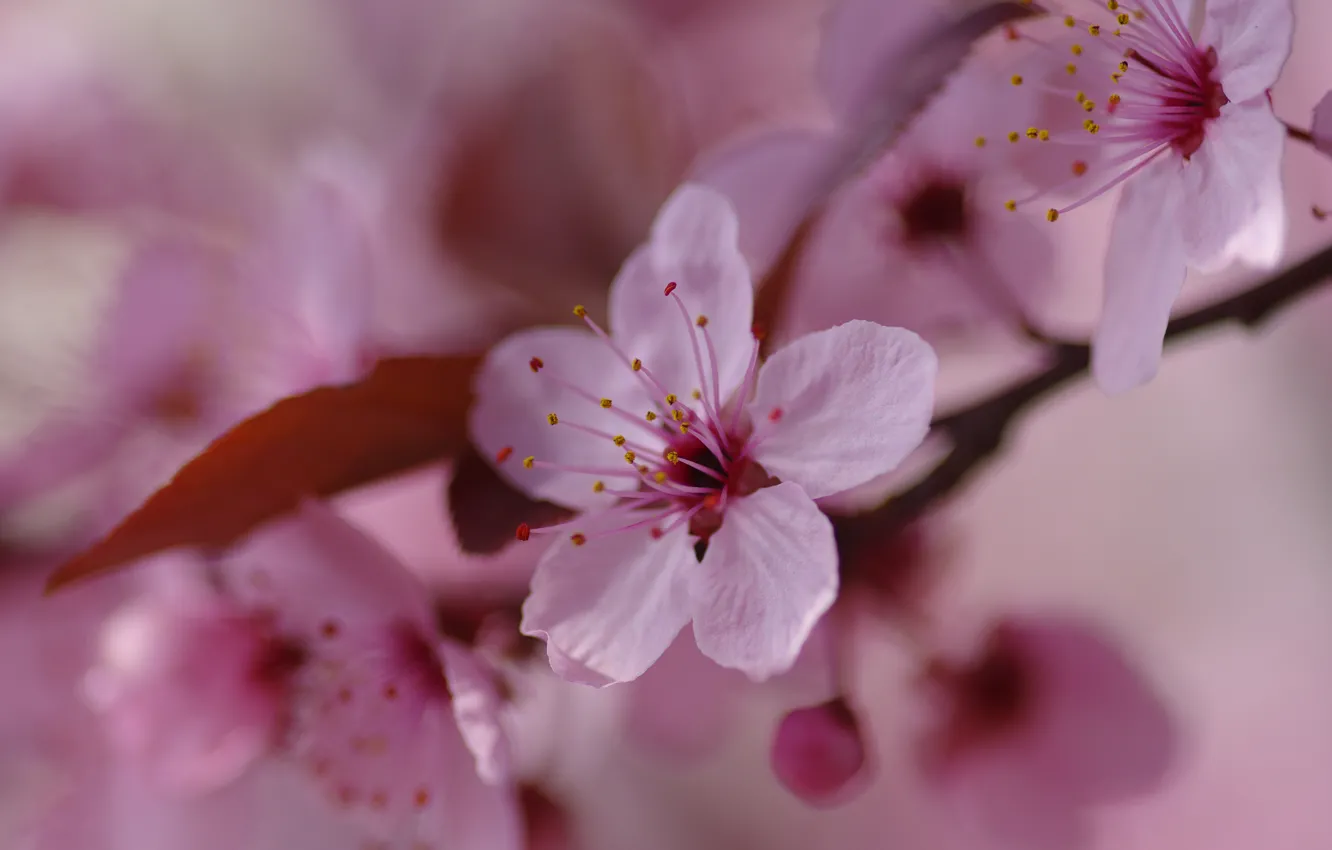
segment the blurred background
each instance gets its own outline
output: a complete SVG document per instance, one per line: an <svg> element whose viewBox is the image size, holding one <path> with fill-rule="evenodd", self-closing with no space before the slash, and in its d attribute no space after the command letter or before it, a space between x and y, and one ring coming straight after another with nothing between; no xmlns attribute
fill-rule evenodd
<svg viewBox="0 0 1332 850"><path fill-rule="evenodd" d="M0 849L26 847L25 829L64 789L64 757L83 734L79 684L115 582L43 599L39 586L54 563L105 530L229 424L286 394L350 378L380 355L477 351L511 328L564 316L570 304L596 301L667 195L704 155L761 128L826 124L815 73L824 0L113 0L9 0L0 11L0 453L0 653ZM1332 376L1332 296L1317 294L1281 315L1259 336L1228 328L1169 351L1158 379L1138 392L1110 399L1085 382L1035 408L999 461L930 521L944 560L939 617L967 622L1009 612L1074 611L1107 627L1169 706L1181 728L1179 754L1159 791L1097 809L1089 846L1106 850L1303 850L1332 846ZM872 787L844 806L811 809L783 790L768 765L773 728L793 699L779 687L736 687L729 734L700 757L683 760L625 744L630 689L595 691L532 675L517 727L522 761L559 805L570 845L584 849L972 847L913 761L912 653L893 627L861 621L844 671L876 762ZM348 511L441 586L523 580L523 564L458 556L436 502L445 472L436 468L393 489L351 495ZM1080 337L1093 325L1110 207L1103 201L1058 224L1053 294L1037 317L1049 329ZM1279 117L1302 127L1332 82L1332 5L1298 0L1295 49L1272 99ZM1292 143L1286 161L1290 262L1332 242L1332 227L1311 212L1332 203L1332 161ZM336 824L314 805L254 813L272 847L342 847ZM205 814L181 809L152 830L159 847L194 847ZM1195 304L1255 281L1239 270L1189 281L1184 299ZM986 386L994 361L971 354L946 369L959 386Z"/></svg>

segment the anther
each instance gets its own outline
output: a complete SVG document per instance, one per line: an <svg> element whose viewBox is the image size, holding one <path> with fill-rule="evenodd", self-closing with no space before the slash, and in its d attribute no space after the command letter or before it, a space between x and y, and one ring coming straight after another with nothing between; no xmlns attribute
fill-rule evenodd
<svg viewBox="0 0 1332 850"><path fill-rule="evenodd" d="M1081 104L1086 102L1087 98L1086 94L1080 91L1076 93L1076 98L1077 103Z"/></svg>
<svg viewBox="0 0 1332 850"><path fill-rule="evenodd" d="M694 389L691 393L691 397L695 400L701 400L702 394L700 389Z"/></svg>
<svg viewBox="0 0 1332 850"><path fill-rule="evenodd" d="M1047 221L1052 222L1056 222L1059 216L1058 210L1052 208L1047 211L1046 215Z"/></svg>
<svg viewBox="0 0 1332 850"><path fill-rule="evenodd" d="M671 412L671 415L674 420L678 422L682 421L684 417L684 412L677 408Z"/></svg>
<svg viewBox="0 0 1332 850"><path fill-rule="evenodd" d="M495 459L497 464L502 464L512 456L514 452L513 446L505 446L496 453Z"/></svg>
<svg viewBox="0 0 1332 850"><path fill-rule="evenodd" d="M1034 139L1038 138L1039 134L1039 128L1033 127L1029 127L1025 132L1026 137L1030 139Z"/></svg>
<svg viewBox="0 0 1332 850"><path fill-rule="evenodd" d="M1121 25L1125 25L1129 24L1130 20L1130 16L1125 13L1120 13L1116 18L1117 22Z"/></svg>
<svg viewBox="0 0 1332 850"><path fill-rule="evenodd" d="M1129 63L1126 61L1121 61L1118 66L1120 73L1126 73L1129 68Z"/></svg>
<svg viewBox="0 0 1332 850"><path fill-rule="evenodd" d="M1081 56L1084 51L1083 47L1079 44L1073 44L1070 49L1072 54L1075 56Z"/></svg>
<svg viewBox="0 0 1332 850"><path fill-rule="evenodd" d="M651 422L655 421L658 417L654 411L647 411L645 415L646 421Z"/></svg>
<svg viewBox="0 0 1332 850"><path fill-rule="evenodd" d="M538 357L532 357L529 363L531 370L535 373L540 371L544 367L544 363L542 359Z"/></svg>
<svg viewBox="0 0 1332 850"><path fill-rule="evenodd" d="M587 538L585 534L576 532L570 536L571 543L575 546L582 546L587 542Z"/></svg>
<svg viewBox="0 0 1332 850"><path fill-rule="evenodd" d="M784 414L783 408L775 407L770 410L768 416L768 420L771 422L776 423L780 421Z"/></svg>
<svg viewBox="0 0 1332 850"><path fill-rule="evenodd" d="M626 442L626 438L622 435L615 435L612 439L613 443L618 447L623 447Z"/></svg>
<svg viewBox="0 0 1332 850"><path fill-rule="evenodd" d="M654 527L650 529L650 535L652 539L657 540L661 539L664 535L664 531L659 527Z"/></svg>
<svg viewBox="0 0 1332 850"><path fill-rule="evenodd" d="M677 286L677 282L670 282L665 286L664 291L664 295L668 297L676 290Z"/></svg>
<svg viewBox="0 0 1332 850"><path fill-rule="evenodd" d="M1082 103L1083 110L1087 112L1091 112L1095 109L1095 105L1094 101L1087 100Z"/></svg>
<svg viewBox="0 0 1332 850"><path fill-rule="evenodd" d="M634 372L641 371L642 367L642 363L641 359L635 358L632 362L631 366Z"/></svg>
<svg viewBox="0 0 1332 850"><path fill-rule="evenodd" d="M1065 26L1071 28L1076 27L1076 19L1072 16L1068 14L1063 20Z"/></svg>
<svg viewBox="0 0 1332 850"><path fill-rule="evenodd" d="M665 453L665 459L673 465L679 463L679 452L674 450L670 450Z"/></svg>
<svg viewBox="0 0 1332 850"><path fill-rule="evenodd" d="M637 456L633 451L629 451L625 453L624 458L627 463L632 464L635 462Z"/></svg>
<svg viewBox="0 0 1332 850"><path fill-rule="evenodd" d="M1012 76L1010 81L1013 86L1019 86L1023 84L1023 77L1016 74Z"/></svg>
<svg viewBox="0 0 1332 850"><path fill-rule="evenodd" d="M610 398L601 398L599 402L600 406L605 409L611 408L613 403Z"/></svg>
<svg viewBox="0 0 1332 850"><path fill-rule="evenodd" d="M1048 129L1041 129L1038 134L1039 141L1049 141L1050 137L1050 133Z"/></svg>
<svg viewBox="0 0 1332 850"><path fill-rule="evenodd" d="M1015 200L1009 200L1005 202L1004 207L1009 211L1016 211L1017 207L1017 204Z"/></svg>
<svg viewBox="0 0 1332 850"><path fill-rule="evenodd" d="M978 136L974 141L975 146L978 148L984 148L986 144L986 138L983 136Z"/></svg>
<svg viewBox="0 0 1332 850"><path fill-rule="evenodd" d="M1107 6L1108 10L1113 11L1117 11L1120 4L1115 0L1107 0Z"/></svg>
<svg viewBox="0 0 1332 850"><path fill-rule="evenodd" d="M534 467L535 457L533 456L527 456L523 461L523 467L530 470Z"/></svg>
<svg viewBox="0 0 1332 850"><path fill-rule="evenodd" d="M1087 173L1089 166L1085 161L1077 160L1072 163L1072 172L1077 176L1082 176Z"/></svg>
<svg viewBox="0 0 1332 850"><path fill-rule="evenodd" d="M586 307L582 305L578 305L573 308L573 313L576 317L581 318L585 318L587 314Z"/></svg>
<svg viewBox="0 0 1332 850"><path fill-rule="evenodd" d="M1068 75L1076 75L1077 67L1075 63L1069 63L1064 67Z"/></svg>
<svg viewBox="0 0 1332 850"><path fill-rule="evenodd" d="M527 523L522 523L517 526L515 536L518 541L527 541L530 539L531 531L530 525Z"/></svg>
<svg viewBox="0 0 1332 850"><path fill-rule="evenodd" d="M603 481L599 480L593 483L592 489L594 493L600 493L604 491L605 485Z"/></svg>
<svg viewBox="0 0 1332 850"><path fill-rule="evenodd" d="M559 421L557 414L552 412L547 415L547 420L550 425L557 425Z"/></svg>
<svg viewBox="0 0 1332 850"><path fill-rule="evenodd" d="M1101 28L1099 24L1093 24L1088 27L1088 31L1090 35L1095 36L1099 36L1101 32Z"/></svg>
<svg viewBox="0 0 1332 850"><path fill-rule="evenodd" d="M706 315L699 315L695 321L696 326L703 328L707 326L709 321Z"/></svg>
<svg viewBox="0 0 1332 850"><path fill-rule="evenodd" d="M1021 136L1019 132L1015 131L1011 131L1008 135L1008 138L1011 143L1015 143L1018 142Z"/></svg>
<svg viewBox="0 0 1332 850"><path fill-rule="evenodd" d="M1118 93L1112 93L1108 98L1108 103L1112 106L1117 106L1121 102L1122 98Z"/></svg>
<svg viewBox="0 0 1332 850"><path fill-rule="evenodd" d="M678 396L672 392L665 397L665 401L667 405L674 405L678 400Z"/></svg>
<svg viewBox="0 0 1332 850"><path fill-rule="evenodd" d="M690 422L682 422L678 426L681 434L687 434L690 428Z"/></svg>
<svg viewBox="0 0 1332 850"><path fill-rule="evenodd" d="M667 478L667 474L663 471L658 471L652 476L655 482L660 484L666 482Z"/></svg>

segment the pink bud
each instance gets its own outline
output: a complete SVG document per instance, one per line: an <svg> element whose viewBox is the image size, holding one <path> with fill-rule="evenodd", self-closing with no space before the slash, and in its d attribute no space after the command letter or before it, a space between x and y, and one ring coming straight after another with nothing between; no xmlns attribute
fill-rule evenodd
<svg viewBox="0 0 1332 850"><path fill-rule="evenodd" d="M772 748L772 765L777 778L787 789L810 805L829 806L845 802L864 785L854 780L868 778L866 749L856 716L843 698L839 697L820 705L798 709L787 714L779 725Z"/></svg>

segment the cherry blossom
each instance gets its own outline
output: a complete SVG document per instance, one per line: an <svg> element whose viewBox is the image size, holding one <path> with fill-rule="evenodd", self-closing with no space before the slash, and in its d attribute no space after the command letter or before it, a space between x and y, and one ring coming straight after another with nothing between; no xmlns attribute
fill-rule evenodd
<svg viewBox="0 0 1332 850"><path fill-rule="evenodd" d="M542 529L520 527L519 536L559 534L538 565L524 610L523 631L546 640L553 668L568 679L601 685L638 678L690 621L699 647L709 658L760 680L790 667L814 624L837 595L836 553L830 524L812 501L856 486L895 467L924 438L931 413L936 360L932 350L911 332L857 320L798 340L760 364L759 341L751 335L752 287L736 242L737 219L728 202L712 190L686 184L666 203L654 224L650 241L631 256L610 289L610 329L602 329L581 306L574 311L587 329L542 329L514 334L490 352L478 375L470 433L504 476L527 494L586 512L569 523Z"/></svg>
<svg viewBox="0 0 1332 850"><path fill-rule="evenodd" d="M871 777L867 744L855 713L843 697L825 703L788 712L780 723L773 743L772 758L774 772L785 787L806 802L814 805L825 806L844 801Z"/></svg>
<svg viewBox="0 0 1332 850"><path fill-rule="evenodd" d="M1267 97L1291 49L1293 18L1290 0L1209 0L1196 36L1187 26L1191 3L1174 0L1148 0L1136 9L1113 0L1095 14L1079 3L1061 21L1073 33L1055 39L1019 34L1038 48L1035 80L1016 73L1011 83L1049 86L1061 105L1051 117L1055 129L1036 127L1011 129L1011 139L1050 141L1078 152L1057 184L1005 202L1011 210L1038 203L1053 193L1074 195L1073 201L1045 211L1052 222L1122 184L1106 260L1102 315L1094 344L1093 373L1106 392L1123 392L1152 379L1158 366L1165 327L1188 268L1213 271L1234 260L1269 268L1281 259L1285 227L1281 169L1285 132Z"/></svg>

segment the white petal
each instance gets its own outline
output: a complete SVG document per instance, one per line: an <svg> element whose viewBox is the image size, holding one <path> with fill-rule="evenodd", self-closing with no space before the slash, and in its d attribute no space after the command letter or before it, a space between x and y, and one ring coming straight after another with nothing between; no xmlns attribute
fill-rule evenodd
<svg viewBox="0 0 1332 850"><path fill-rule="evenodd" d="M838 586L837 553L831 523L797 484L782 483L742 498L728 507L720 530L711 537L703 562L690 572L695 637L701 651L721 665L741 670L756 681L791 669L814 625L835 600Z"/></svg>
<svg viewBox="0 0 1332 850"><path fill-rule="evenodd" d="M1249 266L1262 269L1273 269L1279 264L1284 254L1288 222L1282 176L1278 169L1274 169L1259 186L1259 209L1248 225L1235 236L1227 246L1219 265L1223 267L1237 260Z"/></svg>
<svg viewBox="0 0 1332 850"><path fill-rule="evenodd" d="M1293 5L1291 0L1207 0L1203 27L1199 44L1216 48L1218 60L1217 72L1224 91L1232 101L1243 101L1263 95L1276 81L1291 50L1294 25Z"/></svg>
<svg viewBox="0 0 1332 850"><path fill-rule="evenodd" d="M692 390L705 383L711 388L712 359L693 320L703 314L716 352L722 404L742 381L751 354L753 291L747 265L737 246L737 217L726 198L712 189L687 184L669 198L653 228L653 240L630 256L610 289L611 332L628 356L639 358L668 391L687 398ZM674 299L664 296L666 285L677 282L677 294L687 309L687 319ZM693 339L699 344L699 356L694 355ZM702 377L698 364L703 359Z"/></svg>
<svg viewBox="0 0 1332 850"><path fill-rule="evenodd" d="M1184 282L1186 267L1178 232L1172 225L1179 202L1175 162L1168 159L1152 164L1124 187L1115 215L1106 261L1102 313L1093 343L1092 372L1106 393L1124 392L1149 381L1156 373L1161 354L1164 332L1173 304Z"/></svg>
<svg viewBox="0 0 1332 850"><path fill-rule="evenodd" d="M497 685L497 675L486 669L475 655L461 645L445 639L437 648L443 663L459 733L475 761L475 772L485 783L498 784L508 780L510 767L508 742L501 724L503 700Z"/></svg>
<svg viewBox="0 0 1332 850"><path fill-rule="evenodd" d="M1244 103L1229 103L1209 128L1204 143L1180 171L1184 196L1178 212L1186 259L1189 265L1202 269L1215 269L1231 241L1254 222L1262 207L1261 191L1273 180L1279 181L1286 132L1264 96Z"/></svg>
<svg viewBox="0 0 1332 850"><path fill-rule="evenodd" d="M587 330L572 328L545 328L512 334L489 352L474 381L476 400L470 415L469 426L472 439L506 479L528 495L577 509L608 505L614 499L592 492L596 475L523 467L526 456L564 465L628 471L623 449L608 440L570 427L570 422L657 446L659 438L645 426L639 427L614 411L618 409L641 420L651 403L647 392L609 346ZM610 410L566 388L559 380L573 384L598 398L610 398L614 407ZM534 356L542 360L541 371L535 373L529 363ZM564 424L550 425L547 416L554 412ZM505 448L513 450L504 462L494 463Z"/></svg>
<svg viewBox="0 0 1332 850"><path fill-rule="evenodd" d="M892 470L925 439L932 413L938 360L931 347L913 332L857 320L803 337L777 352L762 366L750 409L759 443L753 457L773 476L799 484L811 498L820 498L854 487Z"/></svg>
<svg viewBox="0 0 1332 850"><path fill-rule="evenodd" d="M616 510L586 517L578 529L590 538L585 545L575 546L567 536L553 544L543 557L534 574L531 594L523 606L522 632L546 640L555 670L588 685L635 680L662 654L689 619L689 598L683 570L698 568L686 527L682 526L655 541L646 527L598 538L595 534L634 522L648 514Z"/></svg>

